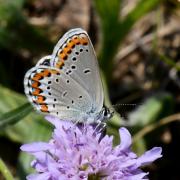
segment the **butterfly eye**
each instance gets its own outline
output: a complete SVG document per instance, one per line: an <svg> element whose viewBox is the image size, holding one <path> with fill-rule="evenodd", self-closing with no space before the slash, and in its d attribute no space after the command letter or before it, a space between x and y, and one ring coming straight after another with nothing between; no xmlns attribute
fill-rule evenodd
<svg viewBox="0 0 180 180"><path fill-rule="evenodd" d="M104 119L109 119L113 116L114 112L109 110L108 108L104 107L102 112L104 117Z"/></svg>
<svg viewBox="0 0 180 180"><path fill-rule="evenodd" d="M104 108L103 113L105 118L106 116L108 118L109 117L111 113L109 109L105 107Z"/></svg>
<svg viewBox="0 0 180 180"><path fill-rule="evenodd" d="M104 116L107 116L108 114L108 110L106 109L104 109Z"/></svg>

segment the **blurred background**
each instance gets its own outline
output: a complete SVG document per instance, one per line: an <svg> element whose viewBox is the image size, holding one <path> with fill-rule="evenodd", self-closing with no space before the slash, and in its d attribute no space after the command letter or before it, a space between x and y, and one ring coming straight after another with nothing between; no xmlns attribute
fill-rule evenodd
<svg viewBox="0 0 180 180"><path fill-rule="evenodd" d="M180 180L180 168L179 164L180 160L180 87L180 1L176 0L114 0L110 1L106 0L36 0L0 0L0 179L11 179L11 174L7 171L9 170L16 179L25 179L25 175L31 172L30 163L32 157L21 152L19 148L21 144L40 140L47 141L51 136L52 127L43 119L43 116L36 113L28 102L24 94L23 79L26 71L36 64L41 57L52 53L53 47L62 35L68 30L72 28L81 27L87 31L91 39L96 51L103 79L105 91L105 103L116 110L115 116L108 123L107 132L115 136L114 140L114 144L119 143L118 134L119 127L126 126L130 131L133 137L133 148L136 153L140 155L146 150L156 146L161 146L163 149L163 158L158 160L150 166L144 168L144 171L150 171L149 178L153 180L163 179L174 180ZM2 171L6 168L7 172Z"/></svg>

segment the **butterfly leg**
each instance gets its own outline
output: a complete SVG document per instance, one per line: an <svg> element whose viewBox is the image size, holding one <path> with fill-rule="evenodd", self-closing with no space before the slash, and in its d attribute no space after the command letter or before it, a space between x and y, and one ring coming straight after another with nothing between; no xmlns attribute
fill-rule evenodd
<svg viewBox="0 0 180 180"><path fill-rule="evenodd" d="M78 120L73 124L72 129L75 128L76 128L77 124L78 126L79 120Z"/></svg>
<svg viewBox="0 0 180 180"><path fill-rule="evenodd" d="M106 123L101 121L97 121L97 124L95 128L94 129L94 133L100 133L105 129L106 125Z"/></svg>

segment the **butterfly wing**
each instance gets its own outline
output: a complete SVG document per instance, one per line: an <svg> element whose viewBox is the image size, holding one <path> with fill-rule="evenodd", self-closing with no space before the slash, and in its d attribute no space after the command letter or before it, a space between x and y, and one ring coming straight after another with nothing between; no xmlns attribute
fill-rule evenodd
<svg viewBox="0 0 180 180"><path fill-rule="evenodd" d="M51 114L57 116L61 119L65 120L78 121L84 122L89 114L92 113L96 114L101 111L103 106L103 102L104 96L98 68L98 64L92 44L87 34L84 30L80 29L74 29L67 32L59 41L55 47L52 56L47 56L41 59L40 60L35 67L31 69L26 73L24 81L25 88L25 92L29 100L38 111Z"/></svg>
<svg viewBox="0 0 180 180"><path fill-rule="evenodd" d="M98 64L94 49L87 33L83 30L79 28L75 29L73 29L67 32L59 41L55 47L52 55L51 66L53 66L61 70L62 71L75 81L89 94L90 98L89 104L92 104L92 111L98 112L102 110L103 105L104 95L98 67ZM84 112L86 112L90 109L88 109Z"/></svg>
<svg viewBox="0 0 180 180"><path fill-rule="evenodd" d="M41 66L36 66L28 71L25 76L24 82L25 88L25 93L30 101L33 105L39 112L48 113L57 116L62 119L65 120L77 121L77 120L81 121L81 117L86 116L82 113L85 112L89 109L90 110L92 106L89 102L90 101L90 97L76 81L63 72L56 68L40 65Z"/></svg>

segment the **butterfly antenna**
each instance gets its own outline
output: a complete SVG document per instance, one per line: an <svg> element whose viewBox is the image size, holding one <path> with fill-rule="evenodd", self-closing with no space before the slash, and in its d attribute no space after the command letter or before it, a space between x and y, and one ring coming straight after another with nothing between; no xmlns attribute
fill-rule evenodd
<svg viewBox="0 0 180 180"><path fill-rule="evenodd" d="M116 108L114 107L127 106L133 106L133 107L138 105L134 103L135 104L131 103L133 104L129 103L128 104L124 103L120 103L118 104L112 105L112 107Z"/></svg>
<svg viewBox="0 0 180 180"><path fill-rule="evenodd" d="M130 103L125 104L127 103L121 103L119 104L112 105L112 109L119 110L123 112L121 113L126 112L128 112L136 108L137 104L138 105L140 104Z"/></svg>
<svg viewBox="0 0 180 180"><path fill-rule="evenodd" d="M109 108L111 109L115 109L117 111L121 118L121 120L124 126L125 125L127 124L127 121L126 121L128 118L128 113L136 109L137 107L137 106L141 105L140 103L136 104L137 103L120 103L118 104L113 105Z"/></svg>

